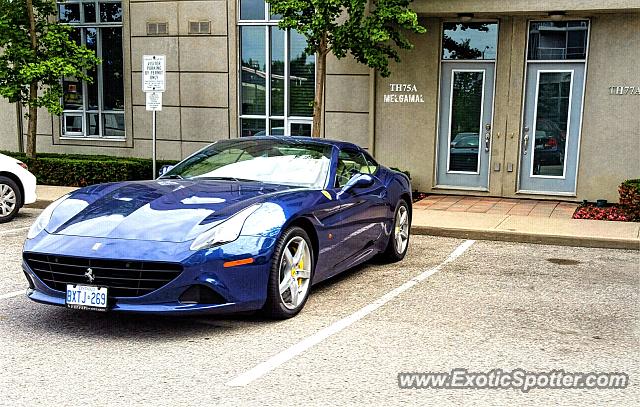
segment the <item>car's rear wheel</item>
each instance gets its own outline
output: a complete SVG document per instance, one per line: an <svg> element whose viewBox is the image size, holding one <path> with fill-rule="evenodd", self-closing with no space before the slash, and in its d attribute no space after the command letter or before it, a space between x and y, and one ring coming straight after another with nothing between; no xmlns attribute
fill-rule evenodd
<svg viewBox="0 0 640 407"><path fill-rule="evenodd" d="M405 200L400 200L395 211L393 228L386 249L380 256L381 260L385 262L396 262L402 260L405 256L408 248L410 233L410 214L408 205Z"/></svg>
<svg viewBox="0 0 640 407"><path fill-rule="evenodd" d="M16 216L20 208L20 204L22 199L20 190L14 181L9 178L0 175L0 223L8 222Z"/></svg>
<svg viewBox="0 0 640 407"><path fill-rule="evenodd" d="M299 227L291 227L285 231L277 243L272 264L268 287L267 298L263 311L272 318L284 319L293 317L305 306L310 290L314 267L314 255L309 237L305 230Z"/></svg>

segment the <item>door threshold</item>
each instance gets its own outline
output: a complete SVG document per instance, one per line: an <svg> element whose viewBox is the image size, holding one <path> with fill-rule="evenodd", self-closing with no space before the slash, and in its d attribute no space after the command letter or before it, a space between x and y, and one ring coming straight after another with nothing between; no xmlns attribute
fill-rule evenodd
<svg viewBox="0 0 640 407"><path fill-rule="evenodd" d="M519 190L515 193L518 194L540 195L556 196L569 197L573 197L575 198L577 196L575 192L564 192L542 191L520 190Z"/></svg>
<svg viewBox="0 0 640 407"><path fill-rule="evenodd" d="M432 189L453 190L469 191L482 192L489 192L489 188L475 187L454 186L450 185L437 185L432 188Z"/></svg>

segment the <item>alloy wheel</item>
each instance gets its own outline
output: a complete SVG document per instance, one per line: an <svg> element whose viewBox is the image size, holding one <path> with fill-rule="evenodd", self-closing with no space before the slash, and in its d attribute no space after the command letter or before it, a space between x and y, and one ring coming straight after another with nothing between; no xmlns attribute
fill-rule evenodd
<svg viewBox="0 0 640 407"><path fill-rule="evenodd" d="M280 262L279 287L280 297L285 307L291 310L295 309L303 303L308 293L311 276L312 259L310 249L305 239L299 236L295 236L287 242Z"/></svg>
<svg viewBox="0 0 640 407"><path fill-rule="evenodd" d="M0 184L0 217L5 217L10 215L14 210L17 204L17 200L15 191L12 187L6 184Z"/></svg>
<svg viewBox="0 0 640 407"><path fill-rule="evenodd" d="M398 254L403 254L407 248L409 237L409 219L407 207L403 205L398 209L396 216L395 222L394 239L395 247Z"/></svg>

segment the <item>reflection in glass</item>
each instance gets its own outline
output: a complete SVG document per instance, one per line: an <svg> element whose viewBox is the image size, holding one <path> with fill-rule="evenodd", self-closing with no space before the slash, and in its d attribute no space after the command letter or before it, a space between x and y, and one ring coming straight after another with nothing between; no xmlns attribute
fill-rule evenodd
<svg viewBox="0 0 640 407"><path fill-rule="evenodd" d="M240 20L265 20L265 4L264 0L240 0Z"/></svg>
<svg viewBox="0 0 640 407"><path fill-rule="evenodd" d="M64 110L82 110L84 105L83 100L82 81L81 81L74 77L65 77L63 80L63 93Z"/></svg>
<svg viewBox="0 0 640 407"><path fill-rule="evenodd" d="M535 131L535 140L533 146L533 175L554 176L564 176L564 162L569 116L569 108L572 76L572 72L540 72Z"/></svg>
<svg viewBox="0 0 640 407"><path fill-rule="evenodd" d="M64 121L65 133L82 133L82 116L78 115L68 115L64 114Z"/></svg>
<svg viewBox="0 0 640 407"><path fill-rule="evenodd" d="M484 72L453 71L453 85L451 99L451 111L449 161L449 171L472 172L478 172L479 154L483 92Z"/></svg>
<svg viewBox="0 0 640 407"><path fill-rule="evenodd" d="M118 113L103 113L104 132L104 136L109 137L125 137L125 121L124 114Z"/></svg>
<svg viewBox="0 0 640 407"><path fill-rule="evenodd" d="M241 76L242 80L241 93L241 114L245 115L252 114L257 114L264 115L266 112L266 75L265 28L257 26L243 26L241 29L241 53L242 71Z"/></svg>
<svg viewBox="0 0 640 407"><path fill-rule="evenodd" d="M270 135L284 135L285 133L284 128L285 130L285 125L284 120L271 120L270 123Z"/></svg>
<svg viewBox="0 0 640 407"><path fill-rule="evenodd" d="M96 16L95 3L86 3L83 5L84 9L84 22L87 23L95 23L96 21Z"/></svg>
<svg viewBox="0 0 640 407"><path fill-rule="evenodd" d="M100 124L99 117L97 113L87 113L86 118L87 125L88 129L87 135L90 136L99 136L100 134Z"/></svg>
<svg viewBox="0 0 640 407"><path fill-rule="evenodd" d="M498 23L445 23L443 27L443 53L442 58L446 60L496 60L498 31Z"/></svg>
<svg viewBox="0 0 640 407"><path fill-rule="evenodd" d="M529 60L577 60L586 59L588 26L588 21L564 21L560 22L550 21L532 22L530 26L529 35L529 51L528 56Z"/></svg>
<svg viewBox="0 0 640 407"><path fill-rule="evenodd" d="M58 6L58 13L59 21L65 23L75 23L80 22L80 4L62 4Z"/></svg>
<svg viewBox="0 0 640 407"><path fill-rule="evenodd" d="M289 82L289 96L290 110L289 114L292 116L313 116L313 111L312 103L314 99L315 85L315 55L308 55L304 52L307 45L306 38L293 29L290 33L289 56L290 69Z"/></svg>
<svg viewBox="0 0 640 407"><path fill-rule="evenodd" d="M312 124L310 123L291 123L291 136L297 136L310 137L312 132Z"/></svg>
<svg viewBox="0 0 640 407"><path fill-rule="evenodd" d="M100 11L100 22L122 22L122 9L120 3L99 3Z"/></svg>
<svg viewBox="0 0 640 407"><path fill-rule="evenodd" d="M101 28L102 42L103 100L103 110L124 110L124 96L123 63L122 28Z"/></svg>
<svg viewBox="0 0 640 407"><path fill-rule="evenodd" d="M283 116L285 113L284 101L285 97L284 83L285 67L285 54L284 50L285 40L285 32L277 27L270 27L271 33L271 115L276 116Z"/></svg>
<svg viewBox="0 0 640 407"><path fill-rule="evenodd" d="M265 119L241 119L241 136L244 137L259 135L260 131L264 136L265 130Z"/></svg>
<svg viewBox="0 0 640 407"><path fill-rule="evenodd" d="M92 82L87 84L87 106L88 110L96 110L99 108L98 99L98 88L99 84L98 77L98 67L96 66L86 72L92 78ZM89 28L85 30L85 35L86 47L97 54L97 28Z"/></svg>

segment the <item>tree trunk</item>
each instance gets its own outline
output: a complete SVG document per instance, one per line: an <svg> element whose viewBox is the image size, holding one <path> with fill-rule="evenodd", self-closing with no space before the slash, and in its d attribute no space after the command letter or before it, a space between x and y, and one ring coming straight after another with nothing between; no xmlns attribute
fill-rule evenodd
<svg viewBox="0 0 640 407"><path fill-rule="evenodd" d="M35 96L31 95L37 95L38 88L37 83L38 82L30 83L30 101L28 109L28 123L27 140L26 153L29 158L35 158L36 154L37 121L38 117L38 110L35 104Z"/></svg>
<svg viewBox="0 0 640 407"><path fill-rule="evenodd" d="M32 82L29 87L28 108L28 121L27 144L26 155L31 158L35 158L36 152L37 116L37 109L36 102L38 94L38 82ZM37 46L36 25L34 9L32 0L26 0L26 4L29 21L29 34L31 42L31 49L34 54L34 59L36 58L37 50Z"/></svg>
<svg viewBox="0 0 640 407"><path fill-rule="evenodd" d="M323 96L326 79L326 61L327 53L326 36L322 43L318 54L317 69L317 81L313 107L313 126L312 137L318 138L321 137L323 104Z"/></svg>

